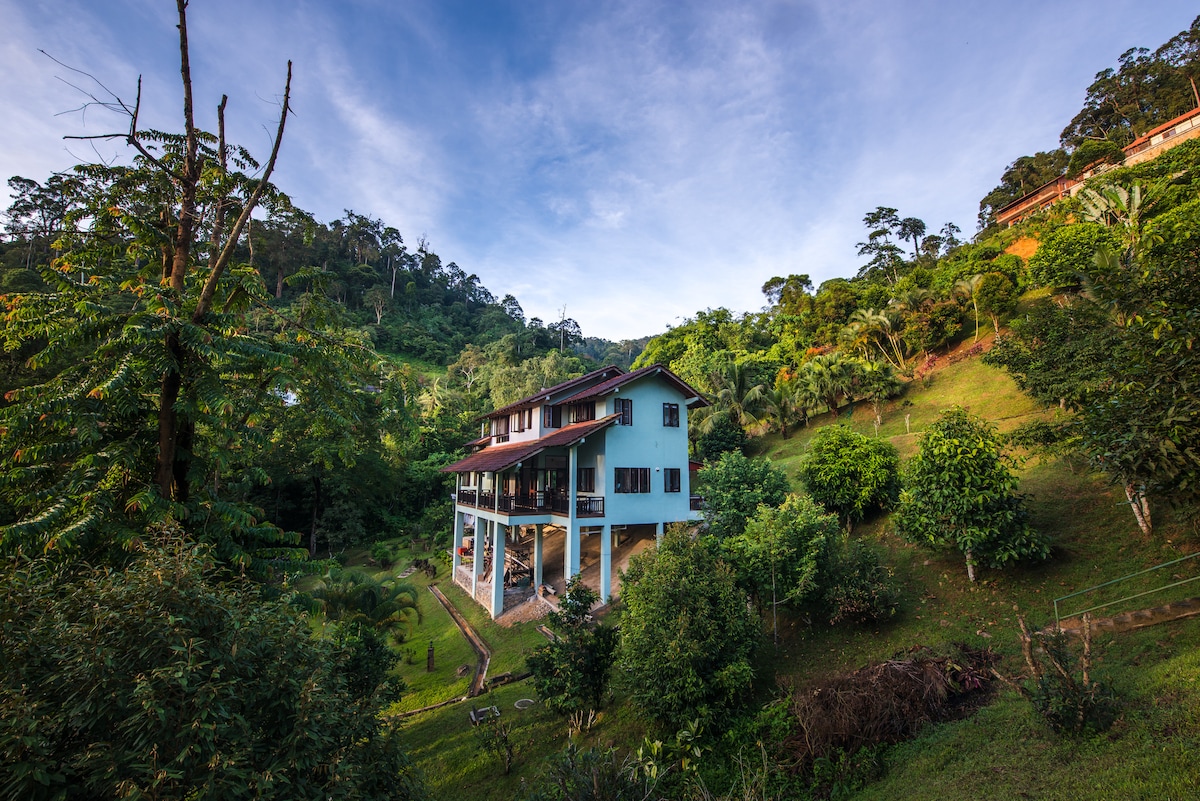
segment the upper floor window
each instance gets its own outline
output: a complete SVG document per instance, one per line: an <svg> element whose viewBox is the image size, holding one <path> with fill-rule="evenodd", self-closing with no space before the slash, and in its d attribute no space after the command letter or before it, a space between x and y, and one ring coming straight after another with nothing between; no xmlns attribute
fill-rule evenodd
<svg viewBox="0 0 1200 801"><path fill-rule="evenodd" d="M679 404L675 403L663 403L663 425L667 427L679 427Z"/></svg>
<svg viewBox="0 0 1200 801"><path fill-rule="evenodd" d="M669 493L677 493L681 491L681 487L680 482L681 472L679 468L664 468L664 492Z"/></svg>
<svg viewBox="0 0 1200 801"><path fill-rule="evenodd" d="M586 402L571 405L570 410L570 422L575 423L595 420L595 402Z"/></svg>
<svg viewBox="0 0 1200 801"><path fill-rule="evenodd" d="M615 413L621 415L617 423L620 425L632 425L632 414L633 406L632 399L624 398L617 398L614 403L614 409Z"/></svg>
<svg viewBox="0 0 1200 801"><path fill-rule="evenodd" d="M595 468L591 467L582 467L577 469L577 491L590 493L595 491Z"/></svg>
<svg viewBox="0 0 1200 801"><path fill-rule="evenodd" d="M650 468L615 468L615 484L614 489L616 493L651 493L650 482Z"/></svg>
<svg viewBox="0 0 1200 801"><path fill-rule="evenodd" d="M548 405L543 408L543 428L560 428L562 425L562 406L550 406Z"/></svg>

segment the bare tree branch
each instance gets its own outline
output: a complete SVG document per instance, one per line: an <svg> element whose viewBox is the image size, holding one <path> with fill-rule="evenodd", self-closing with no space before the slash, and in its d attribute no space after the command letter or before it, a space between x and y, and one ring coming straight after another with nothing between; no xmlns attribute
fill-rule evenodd
<svg viewBox="0 0 1200 801"><path fill-rule="evenodd" d="M262 176L244 205L242 211L227 237L224 247L211 269L193 315L193 322L199 322L208 311L211 306L217 283L232 257L238 240L262 194L269 181L275 165L281 144L289 111L290 87L292 76L292 63L289 59L287 67L287 76L278 127L270 156L264 168Z"/></svg>

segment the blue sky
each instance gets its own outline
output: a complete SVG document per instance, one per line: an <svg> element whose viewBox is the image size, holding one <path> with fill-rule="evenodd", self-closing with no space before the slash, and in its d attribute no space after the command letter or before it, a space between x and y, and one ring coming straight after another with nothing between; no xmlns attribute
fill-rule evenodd
<svg viewBox="0 0 1200 801"><path fill-rule="evenodd" d="M949 220L973 234L978 202L1014 158L1056 146L1060 130L1080 106L1092 77L1131 46L1156 47L1189 24L1200 10L1190 3L1122 0L975 2L965 0L696 2L535 0L505 3L470 0L193 0L188 15L199 124L212 130L221 93L227 93L229 138L266 157L288 58L294 60L293 108L275 181L300 205L328 222L348 208L386 220L412 245L421 237L497 294L514 293L529 315L556 320L564 307L588 335L619 339L657 333L702 309L724 306L740 313L762 307L761 283L772 276L807 272L815 282L856 273L863 214L882 204L923 219L933 231ZM126 157L118 145L90 146L61 136L110 132L121 122L94 109L79 115L80 94L65 81L83 81L37 51L86 70L127 100L143 75L144 124L177 131L180 115L174 3L164 0L0 0L0 175L41 178L86 159Z"/></svg>

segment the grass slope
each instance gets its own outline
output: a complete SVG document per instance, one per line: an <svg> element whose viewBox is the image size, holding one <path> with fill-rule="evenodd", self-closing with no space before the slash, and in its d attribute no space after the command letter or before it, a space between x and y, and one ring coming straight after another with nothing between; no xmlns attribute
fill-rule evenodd
<svg viewBox="0 0 1200 801"><path fill-rule="evenodd" d="M1097 636L1097 673L1115 687L1124 704L1117 724L1104 735L1074 739L1052 734L1021 697L1003 689L994 703L967 720L929 727L918 739L887 750L887 776L853 797L865 799L920 799L938 797L1073 799L1191 798L1200 782L1200 767L1188 756L1200 743L1196 722L1200 709L1200 622L1188 619L1140 631ZM886 519L872 521L854 533L884 549L904 592L900 614L886 625L863 629L814 629L792 620L774 664L780 684L800 687L818 677L885 659L914 645L959 642L995 648L1003 657L1002 670L1012 675L1021 672L1016 617L1021 612L1035 627L1053 623L1053 599L1200 550L1194 523L1160 506L1155 536L1141 537L1122 495L1102 478L1060 460L1031 459L1021 468L1022 491L1028 493L1034 525L1054 539L1052 559L1003 572L983 571L976 586L968 583L961 555L920 549L896 538ZM914 453L920 432L946 407L961 404L1005 430L1045 412L1021 395L1005 375L972 358L937 371L927 386L917 382L885 413L880 435L889 438L906 458ZM1200 564L1189 563L1063 603L1067 613L1200 573ZM776 436L761 441L758 450L795 475L795 465L814 429L829 421L819 420L787 442ZM1112 606L1105 615L1159 604L1198 593L1196 584ZM870 415L855 413L851 425L865 434L875 434ZM908 414L911 433L905 433L904 416Z"/></svg>
<svg viewBox="0 0 1200 801"><path fill-rule="evenodd" d="M1030 459L1019 471L1035 525L1055 541L1051 560L1003 572L982 570L979 583L968 583L961 554L924 550L897 539L885 517L858 526L854 535L883 549L902 589L901 611L884 625L856 629L813 627L798 619L783 619L780 647L765 646L759 665L765 688L803 686L824 676L886 659L913 646L960 642L995 648L1002 656L1001 669L1011 675L1021 672L1016 617L1021 612L1035 627L1051 623L1054 598L1200 550L1196 526L1182 514L1158 507L1155 536L1142 538L1122 497L1102 478L1060 460ZM1200 764L1191 758L1200 741L1200 620L1175 622L1140 631L1097 636L1095 673L1114 686L1123 703L1120 720L1104 735L1073 739L1052 734L1020 696L1002 689L994 702L968 719L926 728L918 738L885 751L886 775L853 797L864 799L978 798L983 799L1190 799L1200 782ZM438 799L503 799L522 797L521 782L535 779L545 758L567 744L567 721L538 707L514 710L516 699L536 697L530 685L523 683L498 689L490 702L501 708L520 750L511 776L504 776L496 760L479 750L463 704L450 706L408 719L404 738ZM960 404L1006 430L1046 412L1024 397L1005 375L974 358L945 366L925 382L917 381L885 410L880 432L907 457L914 453L919 435L945 409ZM532 627L497 628L478 605L443 579L440 587L479 630L494 652L492 674L519 670L528 651L540 642ZM634 708L618 696L579 742L635 749L646 732ZM776 434L753 441L757 453L768 456L795 478L796 463L814 431L829 420L817 419L785 441ZM1117 606L1113 612L1160 604L1198 592L1195 584ZM1086 602L1098 603L1169 581L1161 572ZM862 404L847 421L862 433L875 435L869 407ZM425 605L427 617L412 642L420 647L438 625ZM413 674L404 673L415 692L432 699ZM1186 563L1173 576L1196 575L1200 568ZM423 672L423 651L419 648L415 671Z"/></svg>

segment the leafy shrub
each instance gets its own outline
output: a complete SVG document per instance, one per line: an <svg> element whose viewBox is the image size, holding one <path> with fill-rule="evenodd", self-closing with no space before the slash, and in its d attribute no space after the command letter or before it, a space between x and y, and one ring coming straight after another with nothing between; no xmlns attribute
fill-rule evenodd
<svg viewBox="0 0 1200 801"><path fill-rule="evenodd" d="M1096 251L1101 245L1116 251L1120 247L1115 235L1107 227L1091 222L1080 222L1059 227L1046 236L1028 262L1029 277L1035 285L1053 288L1062 288L1076 286L1080 283L1080 275L1090 271Z"/></svg>
<svg viewBox="0 0 1200 801"><path fill-rule="evenodd" d="M394 561L395 557L395 552L391 547L384 543L376 542L371 549L371 557L385 569L390 568Z"/></svg>
<svg viewBox="0 0 1200 801"><path fill-rule="evenodd" d="M331 640L313 639L307 621L284 601L269 601L249 582L220 574L209 551L177 541L140 554L124 570L86 569L68 577L40 567L5 568L0 575L6 594L0 617L0 762L6 766L5 795L11 798L189 798L370 799L425 798L425 792L390 725L378 716L398 688L387 676L396 658L371 631L345 632Z"/></svg>
<svg viewBox="0 0 1200 801"><path fill-rule="evenodd" d="M604 750L598 748L580 749L572 742L558 755L550 759L547 767L534 785L534 790L525 796L525 801L643 801L654 796L656 781L638 772L632 758L621 762L614 747Z"/></svg>
<svg viewBox="0 0 1200 801"><path fill-rule="evenodd" d="M622 619L619 665L637 707L653 720L675 731L696 717L703 723L743 701L753 679L752 656L758 642L761 622L747 603L747 596L738 586L734 571L722 560L709 537L694 541L685 528L671 526L658 548L634 556L625 577L621 600L627 609Z"/></svg>
<svg viewBox="0 0 1200 801"><path fill-rule="evenodd" d="M800 462L799 473L807 491L815 500L848 524L861 520L872 509L887 508L895 502L900 491L898 451L889 442L870 438L856 432L844 425L822 427L814 436L805 455Z"/></svg>
<svg viewBox="0 0 1200 801"><path fill-rule="evenodd" d="M830 624L875 622L894 616L898 605L899 592L895 584L892 571L881 562L874 551L859 542L843 540L831 549L822 576L822 602Z"/></svg>
<svg viewBox="0 0 1200 801"><path fill-rule="evenodd" d="M945 411L921 437L918 453L907 465L896 524L899 533L909 541L943 547L954 546L965 554L968 577L974 582L976 563L998 568L1023 559L1045 559L1049 554L1049 544L1029 523L1024 497L1017 492L1019 482L1003 451L1004 442L993 426L957 407Z"/></svg>
<svg viewBox="0 0 1200 801"><path fill-rule="evenodd" d="M737 421L729 413L719 413L713 422L712 428L708 432L700 434L696 439L695 448L696 455L701 461L710 462L720 459L723 454L731 452L741 452L747 440L745 432Z"/></svg>
<svg viewBox="0 0 1200 801"><path fill-rule="evenodd" d="M820 757L812 762L809 789L814 799L846 799L882 777L885 771L882 745L863 747L855 751L848 751L839 748L829 755Z"/></svg>
<svg viewBox="0 0 1200 801"><path fill-rule="evenodd" d="M739 535L743 531L748 520L756 514L760 505L777 506L783 502L790 488L786 474L764 459L748 459L737 450L722 455L717 462L706 465L698 474L704 498L705 516L709 532L718 539Z"/></svg>
<svg viewBox="0 0 1200 801"><path fill-rule="evenodd" d="M560 637L536 649L527 658L527 665L533 676L533 682L539 696L548 708L562 715L599 709L608 686L610 669L614 661L619 632L613 627L600 622L589 626L587 618L591 608L599 599L599 594L584 584L580 576L575 576L569 582L560 603L560 611L551 614L550 623Z"/></svg>

